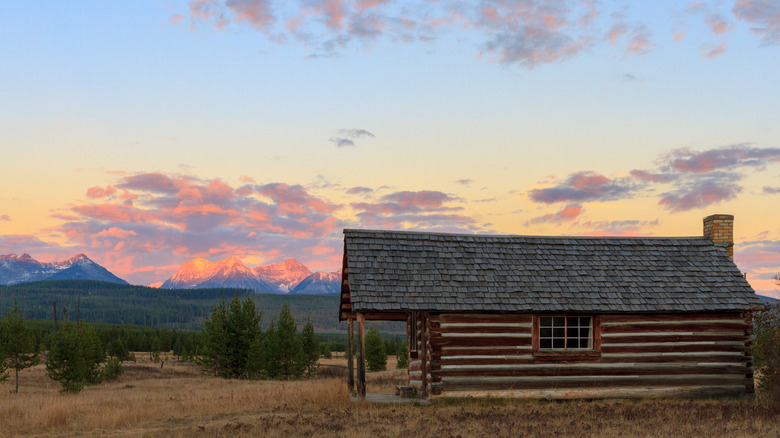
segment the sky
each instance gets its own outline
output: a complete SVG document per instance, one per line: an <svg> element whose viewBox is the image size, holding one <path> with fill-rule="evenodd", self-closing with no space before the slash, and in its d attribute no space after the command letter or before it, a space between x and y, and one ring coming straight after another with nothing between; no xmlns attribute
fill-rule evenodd
<svg viewBox="0 0 780 438"><path fill-rule="evenodd" d="M314 270L333 271L341 267L344 228L431 230L444 232L549 235L701 236L703 216L718 213L735 215L735 261L759 294L780 296L773 278L780 266L780 2L755 0L697 2L556 0L410 1L374 0L220 0L101 2L75 1L0 2L0 254L28 253L39 261L63 260L81 252L132 284L149 284L169 278L185 260L201 257L214 261L234 255L253 267L295 258Z"/></svg>

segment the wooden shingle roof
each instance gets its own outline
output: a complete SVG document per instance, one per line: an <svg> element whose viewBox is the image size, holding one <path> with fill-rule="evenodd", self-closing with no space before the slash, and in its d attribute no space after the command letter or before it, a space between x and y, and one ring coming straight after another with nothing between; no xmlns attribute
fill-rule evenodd
<svg viewBox="0 0 780 438"><path fill-rule="evenodd" d="M625 312L655 313L718 311L742 311L759 302L753 290L729 256L705 238L546 237L509 235L474 235L346 229L344 266L347 271L349 298L353 312L402 312L414 310L467 312Z"/></svg>

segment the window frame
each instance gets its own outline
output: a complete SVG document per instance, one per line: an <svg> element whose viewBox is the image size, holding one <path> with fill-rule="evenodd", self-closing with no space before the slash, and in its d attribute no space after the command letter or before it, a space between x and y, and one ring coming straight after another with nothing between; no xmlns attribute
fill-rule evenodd
<svg viewBox="0 0 780 438"><path fill-rule="evenodd" d="M568 358L579 358L586 359L590 357L600 357L601 353L601 331L600 316L591 314L565 314L558 313L554 314L545 314L533 315L532 326L532 353L535 357ZM561 348L557 349L553 348L540 349L540 323L542 317L562 317L566 318L575 317L591 317L591 349L575 348ZM564 329L565 336L567 336L566 330Z"/></svg>

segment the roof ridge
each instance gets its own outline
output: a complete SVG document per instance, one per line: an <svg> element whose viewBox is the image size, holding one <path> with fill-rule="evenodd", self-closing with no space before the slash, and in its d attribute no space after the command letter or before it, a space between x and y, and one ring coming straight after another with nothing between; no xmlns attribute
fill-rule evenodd
<svg viewBox="0 0 780 438"><path fill-rule="evenodd" d="M704 236L588 236L566 235L553 236L549 235L532 235L510 234L488 234L466 233L453 233L398 230L358 229L354 229L344 228L342 234L355 233L399 234L428 235L433 236L456 237L498 238L523 238L554 239L572 239L595 240L613 239L616 240L709 240Z"/></svg>

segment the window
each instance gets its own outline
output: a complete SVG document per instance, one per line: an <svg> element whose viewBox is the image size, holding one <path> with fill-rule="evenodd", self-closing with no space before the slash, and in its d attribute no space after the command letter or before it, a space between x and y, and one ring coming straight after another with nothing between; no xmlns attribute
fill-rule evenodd
<svg viewBox="0 0 780 438"><path fill-rule="evenodd" d="M539 335L538 346L539 350L562 350L566 349L593 350L593 318L589 316L541 316L538 318L539 324Z"/></svg>

